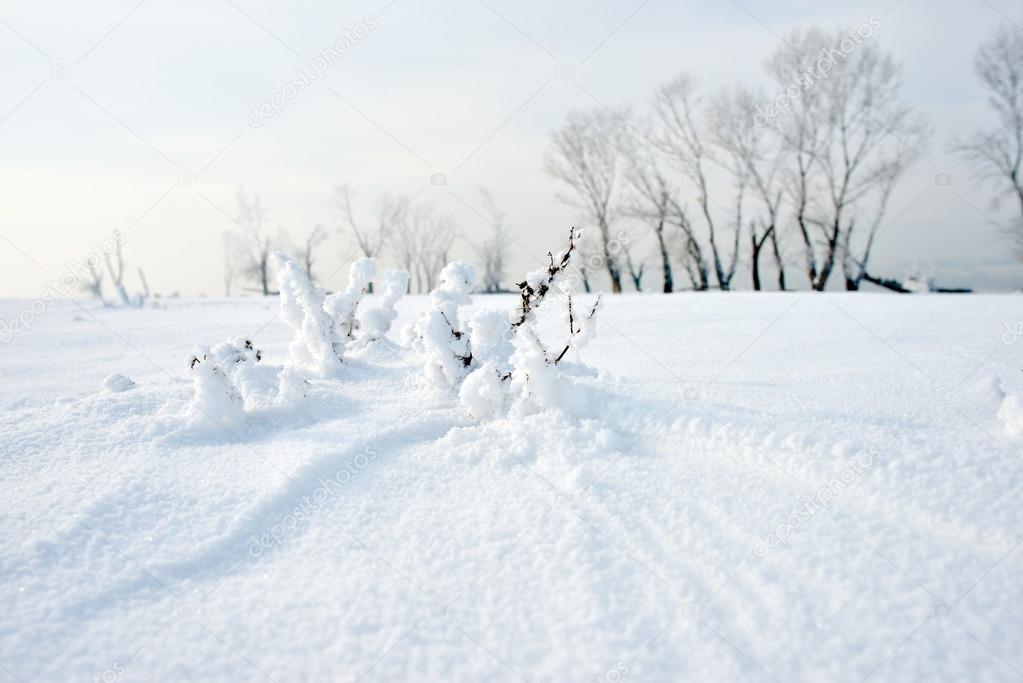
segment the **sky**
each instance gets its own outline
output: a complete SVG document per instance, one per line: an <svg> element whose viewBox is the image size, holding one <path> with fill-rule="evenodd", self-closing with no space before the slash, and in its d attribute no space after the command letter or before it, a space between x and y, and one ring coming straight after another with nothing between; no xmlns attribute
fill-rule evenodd
<svg viewBox="0 0 1023 683"><path fill-rule="evenodd" d="M896 277L920 270L944 285L1005 290L1023 286L1023 269L996 228L1011 206L992 202L997 193L948 151L952 139L991 125L993 120L971 66L977 45L1001 25L1023 25L1018 6L1005 0L933 0L745 2L439 0L427 3L406 0L274 2L266 0L160 0L4 1L0 13L0 297L34 297L120 229L125 238L129 290L138 288L135 268L142 267L154 292L220 296L223 292L223 233L233 230L238 188L260 193L271 225L299 241L319 222L332 234L322 248L316 274L329 289L342 286L355 244L339 231L342 216L333 201L333 187L344 182L356 189L356 210L369 221L375 197L383 192L411 195L449 215L461 234L453 255L466 259L491 230L481 216L480 187L487 187L507 215L512 237L510 275L534 268L548 249L557 249L579 214L557 200L558 184L544 172L543 157L550 135L572 110L626 106L642 113L658 85L685 71L695 75L707 92L734 82L767 86L764 61L796 26L851 28L876 17L881 27L871 38L903 64L905 100L925 115L933 130L932 141L892 199L891 222L877 245L872 270ZM353 35L335 61L268 117L253 114L296 74L316 67L318 51ZM642 256L651 247L647 236L637 233L635 250ZM950 185L936 184L938 174L948 174ZM803 280L793 267L790 282Z"/></svg>

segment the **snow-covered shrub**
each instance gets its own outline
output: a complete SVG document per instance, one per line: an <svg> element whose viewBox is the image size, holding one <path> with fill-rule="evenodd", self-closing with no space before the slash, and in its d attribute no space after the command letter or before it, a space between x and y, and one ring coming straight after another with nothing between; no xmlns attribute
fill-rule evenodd
<svg viewBox="0 0 1023 683"><path fill-rule="evenodd" d="M327 297L324 303L324 309L334 322L333 345L338 359L343 358L345 348L354 338L359 326L357 315L358 307L362 299L375 275L375 259L364 257L354 262L350 268L348 284L345 290Z"/></svg>
<svg viewBox="0 0 1023 683"><path fill-rule="evenodd" d="M466 376L459 389L459 403L474 418L482 420L498 417L506 412L510 398L510 375L502 370L501 365L490 359Z"/></svg>
<svg viewBox="0 0 1023 683"><path fill-rule="evenodd" d="M301 266L291 258L281 253L274 253L273 259L278 271L280 297L280 316L295 333L288 348L293 367L304 369L317 376L329 376L339 369L341 360L335 349L335 321L324 308L325 298L324 290L312 284Z"/></svg>
<svg viewBox="0 0 1023 683"><path fill-rule="evenodd" d="M406 326L402 336L405 344L424 353L426 357L425 369L429 378L437 383L456 386L467 373L473 358L467 331L462 328L458 308L471 303L470 293L475 275L474 266L463 262L452 262L443 268L439 276L439 285L430 293L431 309Z"/></svg>
<svg viewBox="0 0 1023 683"><path fill-rule="evenodd" d="M243 422L247 389L254 383L252 375L256 364L262 360L262 353L254 347L250 340L240 338L223 343L213 348L199 347L188 363L193 375L193 399L188 412L194 422L207 418L227 426L235 426Z"/></svg>
<svg viewBox="0 0 1023 683"><path fill-rule="evenodd" d="M407 290L410 277L408 272L404 270L389 270L385 275L382 283L378 283L378 289L381 294L381 300L378 307L363 311L359 318L359 332L358 341L363 345L385 337L397 315L395 306Z"/></svg>
<svg viewBox="0 0 1023 683"><path fill-rule="evenodd" d="M511 318L499 311L485 311L475 314L469 323L471 355L474 367L460 388L459 399L464 409L479 420L501 414L508 408L526 412L550 408L577 412L585 401L571 376L583 374L565 360L570 349L580 350L594 336L596 315L599 309L601 297L587 310L579 311L573 298L575 285L568 272L577 256L578 233L574 229L570 232L568 248L556 255L549 254L550 262L547 267L529 273L519 285L521 299ZM537 331L540 310L563 306L559 319L568 329L565 341L549 349Z"/></svg>

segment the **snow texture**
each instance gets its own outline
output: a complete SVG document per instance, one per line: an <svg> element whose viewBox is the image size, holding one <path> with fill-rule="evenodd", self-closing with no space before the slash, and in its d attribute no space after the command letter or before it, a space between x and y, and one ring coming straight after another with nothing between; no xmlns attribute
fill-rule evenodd
<svg viewBox="0 0 1023 683"><path fill-rule="evenodd" d="M478 310L514 310L517 296L483 296L454 310L479 342L482 364L458 389L422 382L424 355L395 343L395 331L438 307L426 297L401 297L391 334L347 355L327 378L307 346L294 364L295 330L313 333L313 351L333 341L317 318L316 290L285 280L283 309L265 298L168 300L160 310L57 303L33 330L0 347L0 678L24 681L482 681L997 681L1018 681L1023 667L1023 526L1020 398L1023 394L1023 345L1002 342L1003 328L1019 318L1020 296L908 297L865 294L690 294L607 297L599 316L600 333L582 353L588 367L559 362L555 382L528 336L498 342L498 315ZM555 349L568 330L557 306L534 324ZM497 392L497 367L531 370L515 395ZM104 379L117 372L138 384L121 394L103 389ZM0 319L14 318L27 303L0 300ZM192 347L231 340L195 353L196 367L181 362ZM382 306L382 292L365 296L360 309ZM595 297L579 295L578 310L589 310Z"/></svg>

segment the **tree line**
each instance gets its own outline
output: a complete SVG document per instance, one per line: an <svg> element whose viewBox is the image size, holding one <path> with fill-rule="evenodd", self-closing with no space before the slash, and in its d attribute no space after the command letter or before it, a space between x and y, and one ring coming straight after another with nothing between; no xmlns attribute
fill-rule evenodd
<svg viewBox="0 0 1023 683"><path fill-rule="evenodd" d="M873 18L851 31L830 31L814 27L795 30L766 61L767 87L728 85L709 91L687 72L659 86L643 109L600 107L572 112L551 137L543 159L546 172L560 184L559 199L577 210L584 232L577 269L588 292L596 277L606 278L615 294L628 284L641 292L651 272L660 271L658 291L731 289L741 268L747 268L753 289L807 287L820 292L836 281L855 291L867 282L897 291L912 291L915 283L877 274L870 265L879 238L889 225L892 195L933 135L924 117L903 101L901 66L873 39L880 22ZM995 32L976 52L975 69L997 120L994 126L949 146L995 189L998 197L1015 197L1021 212L1003 229L1023 255L1023 32L1008 26ZM410 275L409 291L430 292L459 235L453 219L414 197L382 194L372 204L359 207L354 189L342 184L333 190L339 230L355 244L355 255L378 258L386 253ZM230 237L225 245L225 292L229 294L236 279L244 279L261 294L270 294L270 238L260 197L239 191L237 222L248 238ZM474 248L481 267L483 292L504 292L511 228L490 192L480 191L481 214L493 231ZM282 233L277 244L292 253L313 280L316 252L328 235L319 224L298 244ZM652 238L652 248L638 249L636 235Z"/></svg>

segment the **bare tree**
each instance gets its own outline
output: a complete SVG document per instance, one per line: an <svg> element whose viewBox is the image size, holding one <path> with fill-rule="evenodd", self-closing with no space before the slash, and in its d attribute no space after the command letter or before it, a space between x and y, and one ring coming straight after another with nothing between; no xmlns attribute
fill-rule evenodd
<svg viewBox="0 0 1023 683"><path fill-rule="evenodd" d="M684 175L695 183L698 205L705 222L717 284L723 290L728 290L737 268L739 253L739 241L742 228L742 196L745 190L745 180L739 188L736 218L733 228L731 253L726 255L711 207L708 172L715 162L711 150L706 143L702 119L702 101L697 95L695 81L687 75L683 75L659 87L654 99L654 112L658 125L654 138L658 146L673 162ZM686 218L685 222L691 232L691 223Z"/></svg>
<svg viewBox="0 0 1023 683"><path fill-rule="evenodd" d="M458 234L452 219L446 216L439 215L432 204L421 203L412 205L405 203L389 232L390 240L398 265L410 273L410 292L414 283L416 292L423 293L433 289L441 269L449 262L451 249Z"/></svg>
<svg viewBox="0 0 1023 683"><path fill-rule="evenodd" d="M117 244L112 255L109 251L104 254L106 267L116 292L124 305L131 305L131 300L124 284L125 262L123 252L123 239L119 231L114 230L114 241Z"/></svg>
<svg viewBox="0 0 1023 683"><path fill-rule="evenodd" d="M506 216L497 206L491 193L485 189L480 189L485 216L492 228L491 235L476 249L483 266L482 284L484 293L497 293L504 291L502 286L505 276L508 249L510 241L507 232L508 228Z"/></svg>
<svg viewBox="0 0 1023 683"><path fill-rule="evenodd" d="M417 264L418 269L421 274L424 291L432 291L436 284L436 279L440 272L450 261L450 253L457 235L457 229L453 221L450 217L437 214L431 211L427 220L421 226L421 238Z"/></svg>
<svg viewBox="0 0 1023 683"><path fill-rule="evenodd" d="M424 218L420 215L424 210L422 206L411 206L406 204L394 221L392 230L388 232L389 241L399 267L409 272L409 292L415 291L422 292L421 278L416 269L418 255L421 247Z"/></svg>
<svg viewBox="0 0 1023 683"><path fill-rule="evenodd" d="M563 127L552 135L550 146L545 156L545 166L548 173L565 184L572 192L568 195L558 195L561 200L582 210L588 223L595 225L600 241L601 256L611 282L612 292L622 292L621 269L617 255L612 248L612 226L619 217L623 162L621 158L622 140L627 113L599 109L588 112L571 112Z"/></svg>
<svg viewBox="0 0 1023 683"><path fill-rule="evenodd" d="M83 280L80 288L90 293L103 304L106 304L102 289L103 281L103 274L99 264L98 257L94 260L90 258L85 261L86 266L89 272L89 276L87 280Z"/></svg>
<svg viewBox="0 0 1023 683"><path fill-rule="evenodd" d="M736 180L737 194L736 222L741 221L744 192L747 186L754 196L761 213L749 220L751 255L751 270L753 288L758 291L762 289L760 259L763 249L770 243L775 259L778 275L779 290L786 289L784 265L778 242L778 223L782 194L778 180L782 155L775 145L771 145L767 139L772 131L755 125L756 106L761 97L744 87L739 86L719 92L712 104L712 139L722 152L724 164Z"/></svg>
<svg viewBox="0 0 1023 683"><path fill-rule="evenodd" d="M788 46L778 52L770 63L779 83L793 84L812 70L806 59L818 59L822 51L840 55L826 76L807 84L792 113L781 115L783 138L797 164L789 194L795 198L797 219L806 246L808 274L813 289L824 290L836 266L841 262L847 289L856 290L865 278L871 250L893 190L928 138L927 128L900 99L902 85L899 66L875 44L863 43L850 52L837 49L847 35L840 32L828 35L817 28L792 34L789 41L799 53L794 56ZM811 202L809 192L819 191L818 201ZM857 254L856 241L865 245Z"/></svg>
<svg viewBox="0 0 1023 683"><path fill-rule="evenodd" d="M232 288L236 274L237 267L235 261L236 254L238 250L235 242L233 233L229 231L224 231L222 235L223 253L223 276L224 292L226 297L230 297L232 292Z"/></svg>
<svg viewBox="0 0 1023 683"><path fill-rule="evenodd" d="M628 273L635 289L638 293L642 291L642 279L644 275L646 266L645 259L635 260L632 255L630 248L627 246L623 247Z"/></svg>
<svg viewBox="0 0 1023 683"><path fill-rule="evenodd" d="M268 296L270 292L270 255L272 251L270 237L263 234L266 212L258 194L254 193L249 197L243 188L237 194L238 208L236 222L250 239L241 244L241 273L255 283L264 296Z"/></svg>
<svg viewBox="0 0 1023 683"><path fill-rule="evenodd" d="M147 279L142 268L138 266L137 273L142 286L142 290L139 296L139 300L140 304L151 297L151 291Z"/></svg>
<svg viewBox="0 0 1023 683"><path fill-rule="evenodd" d="M971 162L986 179L996 181L1005 193L1017 197L1022 219L1014 222L1007 230L1008 236L1014 241L1023 257L1023 157L1023 32L1014 27L1003 26L979 48L975 61L976 72L989 95L989 101L997 116L996 129L978 132L968 142L956 144L956 149L963 158Z"/></svg>
<svg viewBox="0 0 1023 683"><path fill-rule="evenodd" d="M339 232L349 232L363 256L374 258L380 256L389 239L389 231L402 216L408 203L408 198L393 196L389 194L383 194L375 201L375 221L371 223L358 220L352 204L353 189L348 185L344 184L335 187L335 202L342 212L343 226L339 226ZM368 293L373 293L373 282L368 287Z"/></svg>
<svg viewBox="0 0 1023 683"><path fill-rule="evenodd" d="M312 231L308 234L303 242L297 245L291 242L286 233L281 230L281 241L290 245L289 250L299 262L309 280L315 282L313 271L314 265L317 259L317 249L329 238L326 229L320 224L316 224Z"/></svg>
<svg viewBox="0 0 1023 683"><path fill-rule="evenodd" d="M672 264L668 246L667 230L670 225L669 221L673 208L673 202L677 201L675 192L653 156L641 140L631 137L625 140L625 153L629 161L629 166L627 174L628 184L631 191L627 209L629 214L647 222L650 226L655 236L662 272L662 293L672 293L675 287Z"/></svg>
<svg viewBox="0 0 1023 683"><path fill-rule="evenodd" d="M789 35L787 42L794 49L779 49L767 60L767 68L788 104L784 111L761 123L770 127L779 138L783 155L792 161L783 170L783 190L793 208L794 220L804 248L804 268L811 287L818 287L820 269L816 245L815 232L810 223L811 199L814 194L813 182L825 127L820 91L807 81L808 75L814 73L814 61L831 46L828 35L818 28L798 29ZM799 88L799 96L793 98L788 95L793 87Z"/></svg>

